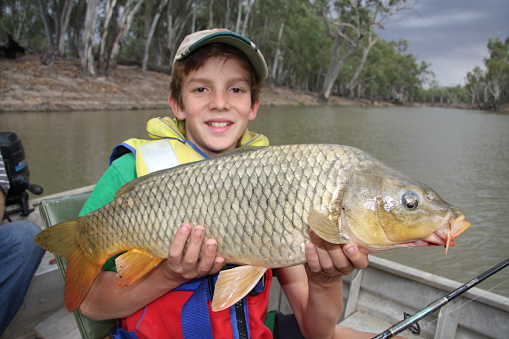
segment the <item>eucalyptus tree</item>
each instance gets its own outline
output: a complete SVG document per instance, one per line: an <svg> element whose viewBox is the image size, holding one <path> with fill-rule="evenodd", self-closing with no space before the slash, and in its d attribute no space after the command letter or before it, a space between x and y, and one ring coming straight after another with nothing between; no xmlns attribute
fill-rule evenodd
<svg viewBox="0 0 509 339"><path fill-rule="evenodd" d="M377 27L383 28L385 24L393 15L402 10L407 8L407 0L342 0L331 2L327 0L314 1L318 13L326 25L326 33L333 40L331 59L326 73L321 91L321 95L323 99L328 100L333 86L342 68L346 63L348 59L360 45L363 38L367 36L372 36L371 31Z"/></svg>
<svg viewBox="0 0 509 339"><path fill-rule="evenodd" d="M96 34L96 30L97 20L99 15L98 13L100 0L86 0L87 4L85 14L82 41L81 66L84 73L89 75L96 76L96 71L94 58L93 51L94 43L94 39Z"/></svg>
<svg viewBox="0 0 509 339"><path fill-rule="evenodd" d="M329 57L330 48L323 33L325 29L322 20L316 16L313 8L308 0L258 0L252 9L250 24L246 35L260 46L269 67L269 76L268 83L269 87L280 86L288 86L294 88L317 91L318 85L321 81L324 70L324 66Z"/></svg>
<svg viewBox="0 0 509 339"><path fill-rule="evenodd" d="M475 66L471 72L468 72L465 78L466 83L464 88L469 92L471 101L470 100L471 105L474 105L481 109L485 103L485 99L486 97L485 93L487 88L486 79L486 75L484 71L479 66Z"/></svg>
<svg viewBox="0 0 509 339"><path fill-rule="evenodd" d="M142 72L145 74L147 70L147 63L148 65L150 47L155 31L157 25L160 17L164 9L168 2L168 0L159 0L157 7L155 7L155 3L150 1L147 3L150 4L149 9L153 9L153 6L156 8L154 10L147 10L147 13L145 13L148 19L149 25L148 29L145 35L144 44L144 49L142 61Z"/></svg>
<svg viewBox="0 0 509 339"><path fill-rule="evenodd" d="M39 16L37 15L39 12L36 1L32 0L25 1L19 0L0 0L0 43L7 42L7 34L11 35L14 40L26 46L29 45L28 41L34 43L34 32L38 32L41 24L38 20Z"/></svg>
<svg viewBox="0 0 509 339"><path fill-rule="evenodd" d="M196 20L198 8L197 0L169 0L167 8L167 15L165 24L166 30L166 48L170 62L173 59L177 51L179 41L188 33L195 31Z"/></svg>
<svg viewBox="0 0 509 339"><path fill-rule="evenodd" d="M504 41L501 41L497 38L493 39L489 39L487 46L490 54L489 58L485 58L484 60L487 70L486 76L487 88L489 94L492 107L497 112L500 104L509 99L509 35Z"/></svg>
<svg viewBox="0 0 509 339"><path fill-rule="evenodd" d="M422 95L422 85L433 75L429 68L429 64L422 61L420 63L414 55L407 53L408 41L402 40L397 42L380 39L373 45L368 57L364 68L359 77L357 89L357 97L362 97L372 100L385 100L392 101L396 103L403 103L420 99ZM341 77L346 76L348 80L354 75L355 65L359 63L363 53L359 52L357 56L349 61L347 69L350 69L350 73L341 71Z"/></svg>
<svg viewBox="0 0 509 339"><path fill-rule="evenodd" d="M145 0L127 0L123 3L120 3L115 0L106 0L105 7L105 19L102 25L102 36L99 49L97 67L98 74L102 75L106 75L117 66L121 45L123 40L129 31L135 15L141 8ZM107 36L111 33L115 33L111 37Z"/></svg>
<svg viewBox="0 0 509 339"><path fill-rule="evenodd" d="M50 52L55 52L60 56L65 56L65 43L72 11L74 6L77 4L77 0L56 0L52 1L38 0L41 18L44 25L44 28ZM53 21L51 25L50 21Z"/></svg>

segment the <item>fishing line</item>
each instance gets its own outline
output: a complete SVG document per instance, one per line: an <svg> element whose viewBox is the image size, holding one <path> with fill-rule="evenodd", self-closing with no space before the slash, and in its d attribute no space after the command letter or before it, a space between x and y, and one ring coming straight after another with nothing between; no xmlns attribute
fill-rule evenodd
<svg viewBox="0 0 509 339"><path fill-rule="evenodd" d="M446 316L450 314L467 305L477 299L481 297L481 295L478 295L471 299L469 298L464 298L468 300L464 303L444 314L443 316ZM506 279L506 280L487 290L485 290L489 292L508 282L509 282L509 279ZM437 318L433 320L422 326L424 328L433 323L438 321L438 316Z"/></svg>

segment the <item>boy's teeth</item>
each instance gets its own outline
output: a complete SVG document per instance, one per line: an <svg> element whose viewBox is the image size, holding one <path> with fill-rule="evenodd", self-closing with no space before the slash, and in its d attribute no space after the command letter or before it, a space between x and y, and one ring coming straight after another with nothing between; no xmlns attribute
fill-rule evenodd
<svg viewBox="0 0 509 339"><path fill-rule="evenodd" d="M227 122L212 122L208 124L212 126L213 127L225 127L229 125L229 123Z"/></svg>

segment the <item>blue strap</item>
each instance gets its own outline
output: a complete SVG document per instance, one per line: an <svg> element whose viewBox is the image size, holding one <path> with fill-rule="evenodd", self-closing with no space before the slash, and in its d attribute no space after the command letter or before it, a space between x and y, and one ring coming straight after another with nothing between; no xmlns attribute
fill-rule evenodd
<svg viewBox="0 0 509 339"><path fill-rule="evenodd" d="M113 149L109 159L109 165L111 165L113 161L117 159L120 156L126 153L125 150L123 153L119 154L119 151L123 148L127 149L130 152L135 156L136 156L136 149L130 145L126 143L122 143L118 145Z"/></svg>
<svg viewBox="0 0 509 339"><path fill-rule="evenodd" d="M194 291L194 292L185 304L182 309L181 321L184 338L213 338L207 301L210 297L207 279L208 278L204 277L202 278L194 279L178 287L175 291Z"/></svg>

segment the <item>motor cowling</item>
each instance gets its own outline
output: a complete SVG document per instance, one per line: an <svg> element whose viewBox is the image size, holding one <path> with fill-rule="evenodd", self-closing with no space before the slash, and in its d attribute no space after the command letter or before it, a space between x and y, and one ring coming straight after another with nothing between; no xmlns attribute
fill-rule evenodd
<svg viewBox="0 0 509 339"><path fill-rule="evenodd" d="M7 193L6 200L6 206L17 205L21 206L16 209L11 209L5 212L7 219L8 216L19 212L21 216L26 216L34 210L30 209L28 203L29 197L27 190L34 194L39 195L43 193L43 188L38 185L30 184L29 179L30 174L25 156L24 149L21 141L15 132L0 132L0 151L2 155L10 185L10 189Z"/></svg>

